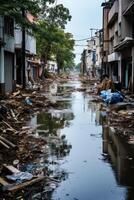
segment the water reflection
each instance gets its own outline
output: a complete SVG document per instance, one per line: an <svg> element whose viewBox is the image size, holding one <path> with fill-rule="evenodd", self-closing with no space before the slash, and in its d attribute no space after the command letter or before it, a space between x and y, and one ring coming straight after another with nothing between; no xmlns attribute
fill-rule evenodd
<svg viewBox="0 0 134 200"><path fill-rule="evenodd" d="M99 112L100 114L101 122L99 123L103 124L103 137L102 146L103 156L105 156L107 160L107 162L111 163L111 166L113 170L114 175L118 185L123 186L127 189L126 194L127 195L123 198L126 200L130 200L134 199L134 149L133 145L129 145L125 140L126 139L122 138L118 133L117 135L117 130L112 127L110 127L105 123L106 121L105 117L103 122L102 118L103 120L103 116L101 112Z"/></svg>

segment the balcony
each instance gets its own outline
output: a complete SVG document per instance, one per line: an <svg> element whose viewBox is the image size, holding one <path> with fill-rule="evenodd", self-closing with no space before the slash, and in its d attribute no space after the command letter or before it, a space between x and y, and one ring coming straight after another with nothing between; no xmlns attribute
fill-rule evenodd
<svg viewBox="0 0 134 200"><path fill-rule="evenodd" d="M109 26L113 24L113 23L117 18L118 16L119 4L117 0L115 0L115 1L109 12L108 17L108 24Z"/></svg>

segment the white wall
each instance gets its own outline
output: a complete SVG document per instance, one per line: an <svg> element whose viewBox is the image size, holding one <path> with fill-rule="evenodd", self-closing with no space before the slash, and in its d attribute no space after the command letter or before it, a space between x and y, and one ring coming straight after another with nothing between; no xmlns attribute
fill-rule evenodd
<svg viewBox="0 0 134 200"><path fill-rule="evenodd" d="M30 35L26 34L26 50L30 51L30 54L36 54L36 41L35 37Z"/></svg>
<svg viewBox="0 0 134 200"><path fill-rule="evenodd" d="M28 51L28 53L32 54L36 54L36 41L35 37L26 33L26 42L25 43L26 47L26 51ZM21 48L22 44L22 33L21 29L16 29L15 32L15 44L16 48Z"/></svg>

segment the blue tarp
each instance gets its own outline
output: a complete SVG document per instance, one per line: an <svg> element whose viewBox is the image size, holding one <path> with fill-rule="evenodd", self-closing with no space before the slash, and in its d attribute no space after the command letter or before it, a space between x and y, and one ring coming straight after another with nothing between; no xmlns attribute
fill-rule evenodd
<svg viewBox="0 0 134 200"><path fill-rule="evenodd" d="M108 104L114 104L119 102L123 102L124 98L123 94L120 92L116 92L112 93L108 90L106 90L108 91L104 90L100 92L102 93L100 95L104 101Z"/></svg>

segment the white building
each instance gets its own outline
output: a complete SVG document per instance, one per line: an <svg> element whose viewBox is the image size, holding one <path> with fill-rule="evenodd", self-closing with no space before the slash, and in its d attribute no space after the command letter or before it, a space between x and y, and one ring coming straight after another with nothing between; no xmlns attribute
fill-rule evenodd
<svg viewBox="0 0 134 200"><path fill-rule="evenodd" d="M47 62L49 72L55 73L55 71L56 73L58 69L57 62L55 61L48 61L48 64Z"/></svg>

